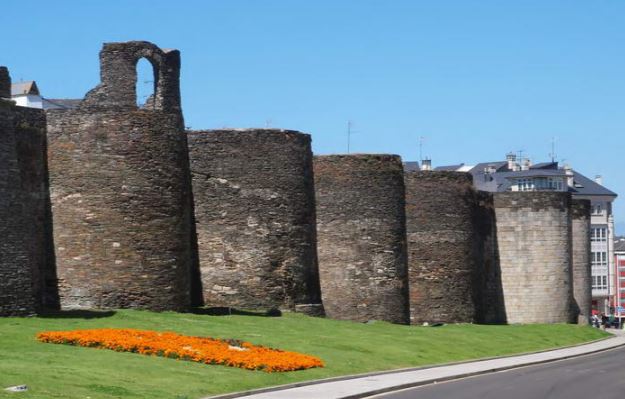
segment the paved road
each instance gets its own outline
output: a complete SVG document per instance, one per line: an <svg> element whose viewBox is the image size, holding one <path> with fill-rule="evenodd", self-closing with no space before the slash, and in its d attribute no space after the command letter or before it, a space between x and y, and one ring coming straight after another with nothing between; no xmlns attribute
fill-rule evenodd
<svg viewBox="0 0 625 399"><path fill-rule="evenodd" d="M608 399L625 398L625 347L596 354L537 366L533 366L447 382L419 387L393 393L371 397L382 399L571 399Z"/></svg>

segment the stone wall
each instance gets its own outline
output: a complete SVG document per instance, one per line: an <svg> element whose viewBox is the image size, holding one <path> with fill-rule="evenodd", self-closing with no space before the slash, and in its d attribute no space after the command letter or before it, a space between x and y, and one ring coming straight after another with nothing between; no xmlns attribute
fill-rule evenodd
<svg viewBox="0 0 625 399"><path fill-rule="evenodd" d="M477 252L475 258L477 274L474 283L474 301L476 308L476 322L486 324L503 324L507 322L501 275L501 269L499 261L499 251L497 239L497 231L493 193L478 191L475 198L474 227L475 225Z"/></svg>
<svg viewBox="0 0 625 399"><path fill-rule="evenodd" d="M442 171L421 171L419 172L405 172L404 177L406 189L406 217L410 312L410 320L412 324L421 324L425 322L466 323L475 322L476 308L474 302L474 281L476 277L476 261L478 238L474 227L475 195L472 185L472 176L467 173Z"/></svg>
<svg viewBox="0 0 625 399"><path fill-rule="evenodd" d="M8 68L0 65L0 98L11 99L11 81L9 73Z"/></svg>
<svg viewBox="0 0 625 399"><path fill-rule="evenodd" d="M49 165L57 272L61 305L65 308L142 308L156 310L184 310L190 305L191 213L191 193L187 146L178 88L180 55L176 50L163 51L148 42L106 43L100 54L102 83L89 93L76 110L48 110ZM143 57L147 58L155 68L155 94L143 109L136 108L136 63Z"/></svg>
<svg viewBox="0 0 625 399"><path fill-rule="evenodd" d="M0 222L0 291L0 316L9 315L27 315L36 313L43 304L43 277L46 272L48 241L49 218L47 178L45 166L45 114L40 110L13 106L13 102L0 100ZM7 69L0 66L0 97L5 97L4 88L8 86L10 91L10 80Z"/></svg>
<svg viewBox="0 0 625 399"><path fill-rule="evenodd" d="M315 240L315 217L311 143L310 136L295 131L271 129L188 131L202 289L205 305L265 310L275 308L300 311L317 315L322 314Z"/></svg>
<svg viewBox="0 0 625 399"><path fill-rule="evenodd" d="M557 192L506 192L494 194L497 235L497 241L501 271L501 280L505 304L507 323L562 323L571 321L572 287L571 246L571 197L569 193Z"/></svg>
<svg viewBox="0 0 625 399"><path fill-rule="evenodd" d="M590 256L591 252L590 235L590 219L591 205L590 200L584 200L576 199L572 201L571 211L572 223L572 257L573 279L573 294L574 298L573 309L574 315L578 315L578 323L584 325L588 325L591 314L592 301L591 286L591 261Z"/></svg>
<svg viewBox="0 0 625 399"><path fill-rule="evenodd" d="M317 225L319 265L322 293L326 314L331 318L359 321L382 320L397 323L408 323L408 286L407 277L403 170L400 157L393 155L332 155L314 157L315 186L317 207Z"/></svg>

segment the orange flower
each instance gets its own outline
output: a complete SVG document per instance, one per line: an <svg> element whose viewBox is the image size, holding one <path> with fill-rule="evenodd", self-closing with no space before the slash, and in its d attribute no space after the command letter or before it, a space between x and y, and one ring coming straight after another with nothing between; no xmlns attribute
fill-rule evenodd
<svg viewBox="0 0 625 399"><path fill-rule="evenodd" d="M261 370L269 372L291 371L325 366L319 358L309 355L269 348L235 340L227 341L210 338L186 336L170 332L159 332L146 330L126 329L95 329L93 330L56 331L37 333L37 340L48 343L65 344L103 349L109 349L121 352L132 352L147 355L153 355L198 362L209 364L217 364L254 370Z"/></svg>

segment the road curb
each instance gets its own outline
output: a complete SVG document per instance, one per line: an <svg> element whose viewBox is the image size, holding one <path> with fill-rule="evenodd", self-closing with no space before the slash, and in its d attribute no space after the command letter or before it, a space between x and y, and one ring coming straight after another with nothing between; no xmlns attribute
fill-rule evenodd
<svg viewBox="0 0 625 399"><path fill-rule="evenodd" d="M482 362L548 352L559 350L574 348L616 338L616 334L595 340L577 344L531 352L526 352L509 355L491 357L432 365L373 372L305 381L269 387L212 396L203 397L199 399L229 399L242 398L253 395L286 390L296 388L327 383L344 381L362 378L379 376L383 375L439 368L450 366ZM608 348L603 348L579 354L567 355L558 358L532 362L516 365L495 368L477 372L467 373L404 384L370 391L363 393L341 397L341 399L359 399L381 394L439 382L443 382L518 368L548 363L604 352L625 346L625 342Z"/></svg>
<svg viewBox="0 0 625 399"><path fill-rule="evenodd" d="M412 383L408 383L382 389L374 390L359 394L341 397L341 399L356 399L369 398L378 395L431 384L456 380L478 376L498 372L545 364L557 362L575 358L593 355L599 353L617 349L625 346L625 342L615 346L607 348L603 348L589 352L580 354L563 356L559 358L525 363L517 365L498 367L487 370L469 373L465 373L447 377L437 378Z"/></svg>

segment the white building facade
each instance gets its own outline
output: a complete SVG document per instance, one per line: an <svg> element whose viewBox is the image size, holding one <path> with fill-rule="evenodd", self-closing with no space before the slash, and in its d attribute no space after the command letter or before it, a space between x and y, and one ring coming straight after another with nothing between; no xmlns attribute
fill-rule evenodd
<svg viewBox="0 0 625 399"><path fill-rule="evenodd" d="M623 255L623 276L616 269L614 246L615 231L612 204L618 195L605 187L600 176L590 179L568 166L559 167L557 162L547 162L534 165L527 159L517 162L516 155L511 153L506 155L506 161L498 161L468 166L463 164L446 167L439 167L434 170L468 171L473 175L474 185L478 190L493 192L512 191L556 191L571 192L573 198L591 200L591 266L593 309L607 314L621 306L625 309L625 251ZM625 317L625 310L621 316Z"/></svg>

